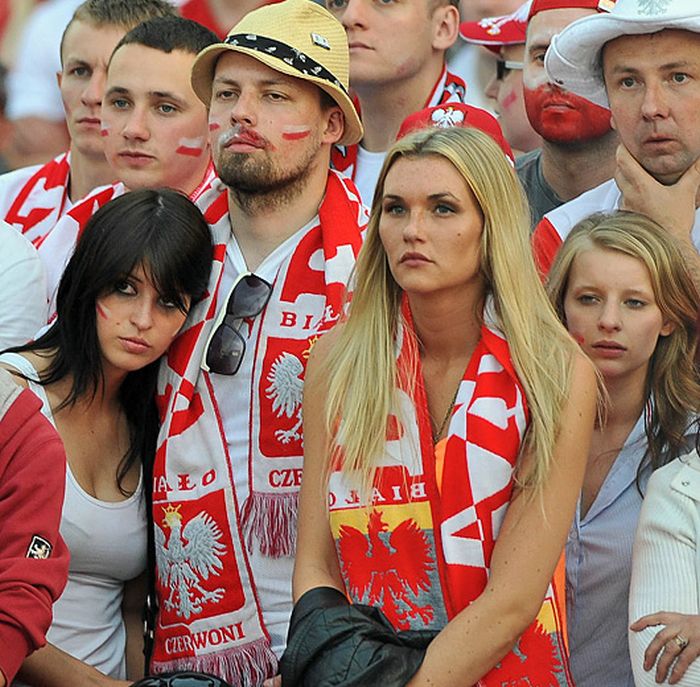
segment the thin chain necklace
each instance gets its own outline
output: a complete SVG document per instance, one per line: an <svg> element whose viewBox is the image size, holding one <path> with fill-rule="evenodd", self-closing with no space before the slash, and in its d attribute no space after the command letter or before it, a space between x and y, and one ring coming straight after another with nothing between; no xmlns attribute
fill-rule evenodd
<svg viewBox="0 0 700 687"><path fill-rule="evenodd" d="M458 393L462 381L461 378L455 390L452 400L448 407L437 432L434 432L432 436L433 440L433 444L436 444L441 436L447 425L455 405ZM430 416L432 421L433 420L432 416Z"/></svg>

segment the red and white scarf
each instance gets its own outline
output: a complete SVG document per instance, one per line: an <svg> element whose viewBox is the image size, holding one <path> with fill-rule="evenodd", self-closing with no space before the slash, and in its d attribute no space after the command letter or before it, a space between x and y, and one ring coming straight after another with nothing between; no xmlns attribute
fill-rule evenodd
<svg viewBox="0 0 700 687"><path fill-rule="evenodd" d="M43 239L51 230L70 205L68 190L70 175L70 153L63 153L42 166L16 170L5 175L0 186L0 207L5 213L3 219L35 244Z"/></svg>
<svg viewBox="0 0 700 687"><path fill-rule="evenodd" d="M239 401L250 408L249 456L230 456L210 375L199 368L217 308L217 298L230 231L227 194L216 185L199 202L212 229L215 247L209 294L191 311L186 328L173 343L159 378L159 404L163 421L154 470L154 517L156 537L159 609L152 668L157 672L187 668L216 673L236 685L256 685L274 673L276 662L262 616L248 553L249 545L272 557L294 554L296 526L296 502L302 467L301 410L300 390L309 351L320 334L332 326L342 313L351 271L360 248L366 215L353 183L331 170L316 226L308 230L279 269L267 307L254 321L247 352L255 356L250 394ZM238 503L235 489L236 473L248 469L251 494L245 505Z"/></svg>
<svg viewBox="0 0 700 687"><path fill-rule="evenodd" d="M460 384L446 439L443 469L439 487L436 475L436 457L419 359L414 338L401 330L399 365L415 366L415 388L398 388L399 406L389 425L385 454L375 477L372 508L369 512L360 502L350 480L339 471L332 473L330 481L330 518L346 588L353 602L379 605L397 630L440 628L481 594L488 580L492 552L513 491L514 472L529 418L524 391L513 368L509 348L486 307L481 336ZM569 675L558 599L551 585L537 619L522 635L516 648L478 682L479 687L516 686L560 687L573 684ZM404 312L410 327L410 313L405 303Z"/></svg>
<svg viewBox="0 0 700 687"><path fill-rule="evenodd" d="M446 66L423 107L433 107L441 104L455 102L465 102L466 92L466 85L460 77L447 71ZM331 163L332 167L349 177L355 179L359 143L347 146L336 146L332 147ZM360 112L360 103L355 97L354 102L356 109Z"/></svg>

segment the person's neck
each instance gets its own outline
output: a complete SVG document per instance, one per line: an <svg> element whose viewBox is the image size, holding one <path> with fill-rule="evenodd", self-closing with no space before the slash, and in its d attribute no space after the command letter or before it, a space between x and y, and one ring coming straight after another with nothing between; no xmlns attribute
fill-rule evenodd
<svg viewBox="0 0 700 687"><path fill-rule="evenodd" d="M475 284L468 294L462 288L460 293L417 295L408 295L415 332L421 347L421 356L424 361L428 359L445 363L454 360L469 358L480 337L484 294L480 284Z"/></svg>
<svg viewBox="0 0 700 687"><path fill-rule="evenodd" d="M73 204L83 198L95 188L113 183L115 179L115 173L103 155L84 155L77 150L71 149L69 198Z"/></svg>
<svg viewBox="0 0 700 687"><path fill-rule="evenodd" d="M287 193L278 191L267 194L253 196L240 194L234 189L228 188L229 206L229 216L232 230L249 270L253 271L281 244L315 217L323 199L329 172L327 160L325 166L318 160L309 170L303 181L303 186Z"/></svg>
<svg viewBox="0 0 700 687"><path fill-rule="evenodd" d="M607 416L603 432L607 428L611 429L625 427L630 431L637 421L644 407L645 373L604 381L608 396Z"/></svg>
<svg viewBox="0 0 700 687"><path fill-rule="evenodd" d="M365 88L360 85L353 87L359 100L364 132L361 144L363 148L371 152L386 152L395 141L401 125L406 117L424 108L444 68L442 53L440 57L435 59L417 74L409 79L387 85L369 85Z"/></svg>
<svg viewBox="0 0 700 687"><path fill-rule="evenodd" d="M261 0L207 0L210 12L216 21L217 25L227 32L239 22L248 12L258 8L261 4Z"/></svg>
<svg viewBox="0 0 700 687"><path fill-rule="evenodd" d="M543 140L542 151L542 172L545 180L561 200L566 202L610 179L614 176L616 164L615 159L615 151L618 144L618 135L612 130L604 136L577 146L564 146Z"/></svg>

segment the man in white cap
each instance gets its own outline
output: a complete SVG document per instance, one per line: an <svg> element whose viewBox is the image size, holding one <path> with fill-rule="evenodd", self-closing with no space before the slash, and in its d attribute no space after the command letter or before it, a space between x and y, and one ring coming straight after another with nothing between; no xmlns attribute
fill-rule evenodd
<svg viewBox="0 0 700 687"><path fill-rule="evenodd" d="M192 87L209 109L210 144L219 180L196 201L211 227L214 241L214 261L208 295L191 309L186 326L162 366L159 387L162 425L154 471L153 514L157 552L157 592L159 603L152 667L156 673L185 668L215 673L235 685L257 686L275 674L284 645L292 606L291 579L296 539L296 511L303 459L301 404L305 365L315 341L342 315L350 273L361 244L366 216L353 182L329 168L331 148L335 143L353 145L362 137L362 126L348 94L349 51L344 28L321 6L307 0L288 0L252 11L233 28L225 40L201 51L192 69Z"/></svg>
<svg viewBox="0 0 700 687"><path fill-rule="evenodd" d="M700 184L700 128L697 121L700 108L700 8L695 0L619 0L611 11L576 22L555 38L545 60L548 72L555 82L601 106L611 107L613 124L620 137L615 178L546 215L534 235L535 254L542 270L547 272L560 245L576 222L592 213L620 208L640 211L655 219L678 237L693 275L700 275L700 214L696 211L698 188Z"/></svg>
<svg viewBox="0 0 700 687"><path fill-rule="evenodd" d="M445 62L446 51L457 39L459 23L458 0L412 0L408 2L378 2L374 0L326 0L326 6L343 25L348 37L350 52L350 82L358 101L364 127L364 136L359 144L337 146L333 152L332 163L335 168L354 180L366 205L371 204L376 182L387 151L395 140L401 124L406 117L422 109L452 102L464 102L466 87L461 78L449 72Z"/></svg>
<svg viewBox="0 0 700 687"><path fill-rule="evenodd" d="M510 15L483 18L478 21L464 21L460 26L460 36L465 42L484 46L498 57L493 75L485 90L486 95L493 100L492 106L498 115L499 123L507 140L517 154L531 151L540 147L542 143L541 137L533 128L527 116L523 95L523 72L527 22L531 0L528 0Z"/></svg>

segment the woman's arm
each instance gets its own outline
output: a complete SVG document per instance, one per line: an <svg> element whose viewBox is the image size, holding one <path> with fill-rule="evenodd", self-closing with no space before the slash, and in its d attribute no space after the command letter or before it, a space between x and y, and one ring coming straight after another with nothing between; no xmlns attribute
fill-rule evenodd
<svg viewBox="0 0 700 687"><path fill-rule="evenodd" d="M45 687L129 687L132 682L113 679L105 675L96 669L69 655L51 644L48 644L26 658L18 674L18 679L30 685L38 685Z"/></svg>
<svg viewBox="0 0 700 687"><path fill-rule="evenodd" d="M698 635L697 628L700 611L700 599L698 593L698 532L700 528L700 473L690 467L681 466L681 471L688 471L687 479L677 471L679 463L673 463L652 475L643 504L634 545L630 597L630 620L634 622L635 631L629 633L630 655L636 686L649 687L665 680L669 669L673 666L668 683L690 687L700 684L700 662L694 661L698 654ZM673 638L678 634L690 640L690 644L682 651ZM689 491L685 495L670 485L680 479L680 488Z"/></svg>
<svg viewBox="0 0 700 687"><path fill-rule="evenodd" d="M303 593L313 588L323 586L334 587L345 593L344 586L338 565L337 554L330 530L327 506L327 490L324 478L325 465L328 458L328 439L324 425L326 390L325 380L320 378L319 368L334 338L334 332L330 332L320 339L315 345L307 365L304 386L303 408L304 456L304 468L299 500L297 546L293 578L293 597L296 602Z"/></svg>
<svg viewBox="0 0 700 687"><path fill-rule="evenodd" d="M125 584L122 606L122 612L126 633L126 674L128 679L135 681L144 677L144 644L142 615L146 596L147 580L146 572L131 580Z"/></svg>
<svg viewBox="0 0 700 687"><path fill-rule="evenodd" d="M595 374L590 362L580 353L573 363L571 386L577 393L570 394L563 410L554 455L555 459L540 495L521 490L512 499L496 542L492 557L488 584L480 596L452 620L429 645L423 665L408 685L415 687L474 684L511 650L518 638L536 617L564 546L572 520L583 478L596 411L597 388Z"/></svg>

